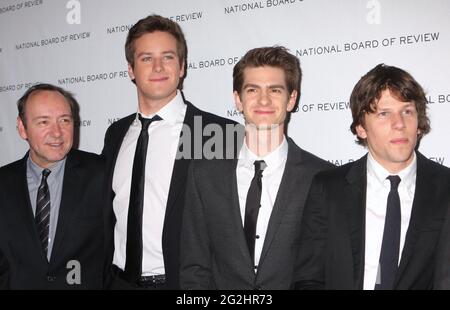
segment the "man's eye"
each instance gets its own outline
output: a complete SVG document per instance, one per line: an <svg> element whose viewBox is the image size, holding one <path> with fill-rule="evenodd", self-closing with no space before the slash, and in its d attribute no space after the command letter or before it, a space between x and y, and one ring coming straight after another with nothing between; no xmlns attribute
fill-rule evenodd
<svg viewBox="0 0 450 310"><path fill-rule="evenodd" d="M411 109L407 109L403 111L403 114L408 115L413 115L414 113L415 112Z"/></svg>

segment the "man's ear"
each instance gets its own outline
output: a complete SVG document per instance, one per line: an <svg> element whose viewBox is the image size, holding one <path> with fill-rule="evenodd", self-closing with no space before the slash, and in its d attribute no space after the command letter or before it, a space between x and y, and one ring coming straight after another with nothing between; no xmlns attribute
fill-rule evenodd
<svg viewBox="0 0 450 310"><path fill-rule="evenodd" d="M181 64L180 73L179 77L180 79L184 77L185 73L185 64L184 60Z"/></svg>
<svg viewBox="0 0 450 310"><path fill-rule="evenodd" d="M366 139L367 137L367 133L363 126L360 124L358 125L357 125L355 129L356 129L357 136L361 138L362 139Z"/></svg>
<svg viewBox="0 0 450 310"><path fill-rule="evenodd" d="M25 125L20 117L17 117L17 126L18 132L21 138L25 140L27 140L27 134L26 130Z"/></svg>
<svg viewBox="0 0 450 310"><path fill-rule="evenodd" d="M129 77L132 79L130 80L135 80L135 78L132 66L128 63L128 71Z"/></svg>
<svg viewBox="0 0 450 310"><path fill-rule="evenodd" d="M240 99L240 96L238 92L236 91L234 91L233 94L234 96L236 109L240 112L243 112L243 105Z"/></svg>
<svg viewBox="0 0 450 310"><path fill-rule="evenodd" d="M287 106L287 111L290 112L292 111L295 106L298 94L299 93L295 90L293 90L291 94L289 96L289 100Z"/></svg>

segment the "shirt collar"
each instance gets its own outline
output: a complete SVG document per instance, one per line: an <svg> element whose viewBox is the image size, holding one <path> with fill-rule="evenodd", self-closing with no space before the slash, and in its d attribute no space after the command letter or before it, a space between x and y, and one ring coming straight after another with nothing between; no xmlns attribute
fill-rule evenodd
<svg viewBox="0 0 450 310"><path fill-rule="evenodd" d="M367 159L367 170L368 176L371 176L376 182L375 186L379 187L386 186L390 186L390 182L386 179L389 175L393 175L389 171L385 169L382 165L377 162L369 152ZM401 178L399 186L405 187L409 190L411 190L415 184L416 179L417 163L417 159L415 151L412 156L414 156L412 162L406 167L396 174Z"/></svg>
<svg viewBox="0 0 450 310"><path fill-rule="evenodd" d="M244 166L249 169L254 170L254 161L259 160L263 160L267 166L264 171L268 173L275 170L286 161L287 157L288 149L288 144L284 135L283 140L281 144L274 150L270 153L263 157L260 157L255 154L249 149L245 140L239 154L239 159L238 163L240 166Z"/></svg>
<svg viewBox="0 0 450 310"><path fill-rule="evenodd" d="M178 89L176 96L163 107L156 113L149 115L147 115L141 112L138 106L138 110L136 114L135 123L140 123L140 122L138 117L140 113L144 118L151 118L157 115L161 117L164 122L171 124L175 124L184 121L184 117L186 106L180 91Z"/></svg>
<svg viewBox="0 0 450 310"><path fill-rule="evenodd" d="M29 154L27 161L27 168L32 178L39 184L41 180L42 171L45 169L39 166L32 160L30 155ZM66 158L65 156L65 158L57 162L52 166L48 168L51 172L48 178L56 178L63 170L64 165L65 167Z"/></svg>

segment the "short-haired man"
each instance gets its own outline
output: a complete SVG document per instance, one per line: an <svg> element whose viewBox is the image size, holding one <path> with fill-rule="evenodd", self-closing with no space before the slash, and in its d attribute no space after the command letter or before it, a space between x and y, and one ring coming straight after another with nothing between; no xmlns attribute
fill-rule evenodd
<svg viewBox="0 0 450 310"><path fill-rule="evenodd" d="M188 168L192 158L199 155L195 150L202 149L210 137L203 135L200 139L195 136L195 132L203 133L206 127L218 129L222 134L218 139L218 132L211 132L211 139L222 140L221 149L218 144L213 155L224 156L226 145L226 125L233 127L236 123L198 109L182 97L181 86L186 73L187 55L187 48L184 35L178 24L167 18L157 15L151 15L138 21L129 31L125 46L129 75L137 87L138 103L137 111L111 125L106 132L103 153L106 157L108 170L108 211L107 218L111 255L113 278L111 289L179 289L179 256L181 221L184 207L185 182ZM201 151L200 158L211 155Z"/></svg>
<svg viewBox="0 0 450 310"><path fill-rule="evenodd" d="M307 193L314 174L332 165L300 148L285 134L287 116L295 107L300 91L301 71L298 59L284 48L279 46L251 49L235 66L233 72L233 90L237 109L243 113L246 125L245 141L242 146L238 158L230 160L194 161L189 172L181 244L181 284L183 289L289 289L291 284L298 244L300 223Z"/></svg>
<svg viewBox="0 0 450 310"><path fill-rule="evenodd" d="M0 168L0 248L5 256L4 263L9 265L8 288L13 289L103 289L104 239L103 216L104 163L98 155L73 149L74 120L78 105L70 93L59 87L48 84L38 84L28 89L18 102L17 128L21 137L29 143L29 151L22 159Z"/></svg>
<svg viewBox="0 0 450 310"><path fill-rule="evenodd" d="M432 289L437 244L449 201L450 169L428 159L416 150L422 137L429 132L430 126L426 111L427 102L423 89L409 73L396 67L379 64L360 79L354 88L350 98L350 103L353 119L350 129L357 137L357 142L367 147L369 153L356 161L331 170L319 173L314 179L309 193L302 224L301 241L295 287L302 289L379 289L383 290L404 289Z"/></svg>

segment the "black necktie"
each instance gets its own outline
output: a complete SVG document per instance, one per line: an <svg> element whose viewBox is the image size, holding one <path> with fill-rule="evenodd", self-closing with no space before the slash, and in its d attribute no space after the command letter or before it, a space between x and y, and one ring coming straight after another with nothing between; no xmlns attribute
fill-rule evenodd
<svg viewBox="0 0 450 310"><path fill-rule="evenodd" d="M245 234L249 251L253 261L254 261L254 253L257 221L260 205L262 185L261 178L262 180L262 172L266 166L265 161L259 160L254 162L255 173L250 185L247 196L245 212L244 229Z"/></svg>
<svg viewBox="0 0 450 310"><path fill-rule="evenodd" d="M388 196L386 213L383 237L379 263L379 277L380 283L376 284L375 289L386 290L390 290L394 289L394 283L398 267L400 243L401 217L400 200L398 192L398 186L401 180L399 176L394 175L387 178L391 183L391 188Z"/></svg>
<svg viewBox="0 0 450 310"><path fill-rule="evenodd" d="M139 114L139 118L142 124L141 132L137 141L133 164L131 186L127 225L126 260L124 274L127 280L131 283L137 282L142 272L142 253L143 249L142 242L142 220L144 197L145 173L145 168L149 135L148 134L148 128L153 121L161 120L161 118L157 115L150 119L143 118Z"/></svg>
<svg viewBox="0 0 450 310"><path fill-rule="evenodd" d="M43 250L47 257L48 247L49 232L50 214L50 194L47 182L47 177L52 172L48 169L43 169L42 174L41 183L38 189L37 195L35 217L35 221L39 237Z"/></svg>

